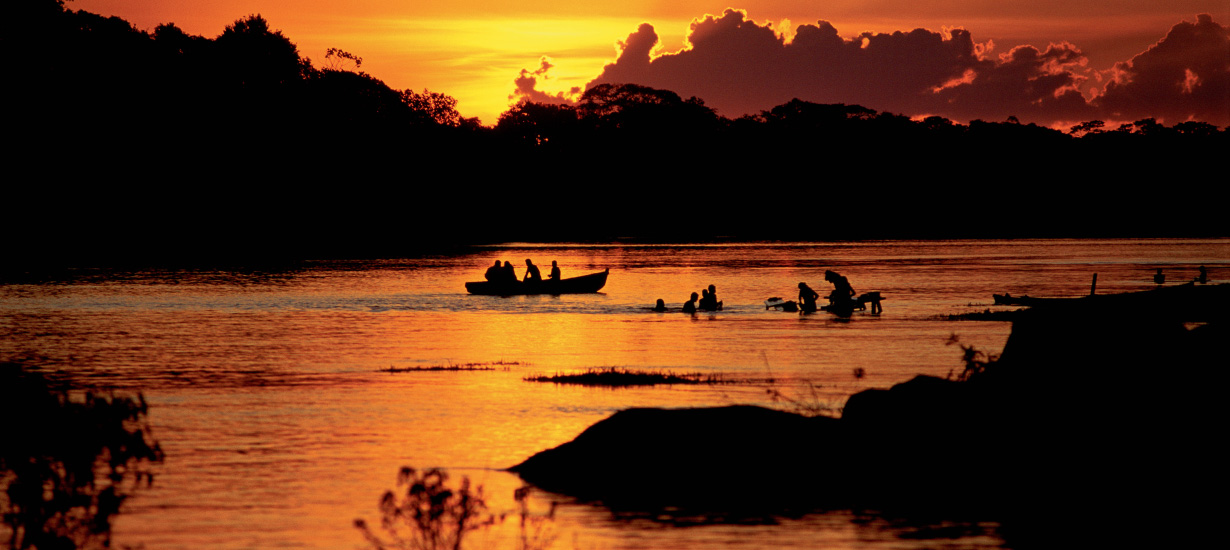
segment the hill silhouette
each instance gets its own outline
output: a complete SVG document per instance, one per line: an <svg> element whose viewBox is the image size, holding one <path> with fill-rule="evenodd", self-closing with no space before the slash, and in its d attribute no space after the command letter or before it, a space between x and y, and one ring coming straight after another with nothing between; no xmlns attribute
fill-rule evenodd
<svg viewBox="0 0 1230 550"><path fill-rule="evenodd" d="M732 119L720 116L701 99L630 83L596 85L574 105L517 104L489 128L456 112L454 99L440 92L393 89L360 69L361 57L333 49L319 68L260 14L241 17L215 38L190 35L170 23L145 32L118 18L67 9L61 1L22 2L3 23L3 42L15 55L5 89L6 125L17 139L3 150L12 175L2 213L13 264L131 261L191 261L407 255L449 250L458 245L523 240L552 241L766 239L830 240L888 238L1226 235L1207 168L1227 149L1227 130L1195 120L1167 126L1151 118L1121 125L1089 120L1065 132L1015 121L957 123L937 116L919 120L853 105L826 105L794 100L755 115Z"/></svg>

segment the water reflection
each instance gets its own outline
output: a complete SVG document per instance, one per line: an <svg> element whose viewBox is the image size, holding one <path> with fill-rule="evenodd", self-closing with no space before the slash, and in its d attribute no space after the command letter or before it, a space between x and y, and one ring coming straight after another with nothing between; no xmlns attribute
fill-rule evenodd
<svg viewBox="0 0 1230 550"><path fill-rule="evenodd" d="M387 489L388 475L404 464L444 468L488 486L495 510L515 511L516 477L498 472L535 452L561 444L617 410L633 407L720 406L743 402L777 407L761 388L714 386L619 390L526 383L524 376L607 367L673 370L777 379L783 388L816 388L821 399L838 406L859 389L889 386L918 374L946 375L961 366L958 350L944 344L953 333L980 349L1001 350L1009 328L1002 322L937 320L943 315L992 308L992 293L1058 296L1086 294L1091 274L1097 271L1099 293L1149 288L1158 265L1174 277L1207 264L1211 278L1225 280L1230 240L1168 241L1002 241L848 243L836 245L488 247L458 256L373 261L307 262L282 271L152 270L0 284L0 357L27 357L86 387L141 389L152 403L151 421L170 457L157 484L142 494L116 522L118 543L151 547L351 547L360 541L349 520ZM899 538L890 521L841 511L778 520L778 526L700 526L684 529L610 518L609 511L580 504L561 507L557 520L562 545L584 548L685 547L932 547L946 545L946 538L918 544ZM565 275L611 268L610 280L600 295L499 298L467 295L463 288L497 258L521 261L528 256L545 265L557 259ZM888 297L883 315L838 320L763 310L769 296L790 296L799 281L822 282L824 269L834 269ZM645 311L659 296L671 303L712 283L721 290L724 310L695 318ZM386 373L384 368L500 361L523 362L507 371ZM972 531L955 540L968 546L995 546Z"/></svg>

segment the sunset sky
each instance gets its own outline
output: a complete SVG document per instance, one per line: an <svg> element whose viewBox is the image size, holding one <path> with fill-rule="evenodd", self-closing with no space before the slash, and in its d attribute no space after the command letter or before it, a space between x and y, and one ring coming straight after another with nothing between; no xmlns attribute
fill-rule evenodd
<svg viewBox="0 0 1230 550"><path fill-rule="evenodd" d="M363 58L362 69L397 89L428 89L458 98L461 113L492 125L517 97L547 101L568 99L591 83L629 81L699 97L728 117L757 112L796 98L822 103L857 103L874 109L916 116L938 114L957 120L1003 120L1008 116L1054 126L1096 118L1130 120L1152 115L1171 125L1190 118L1230 126L1230 48L1226 41L1229 0L976 0L957 2L934 0L797 0L580 2L559 0L529 0L524 2L395 0L215 0L194 2L158 0L74 0L66 7L124 18L143 31L169 21L191 34L215 38L233 20L259 13L297 45L300 53L320 68L327 48L340 48Z"/></svg>

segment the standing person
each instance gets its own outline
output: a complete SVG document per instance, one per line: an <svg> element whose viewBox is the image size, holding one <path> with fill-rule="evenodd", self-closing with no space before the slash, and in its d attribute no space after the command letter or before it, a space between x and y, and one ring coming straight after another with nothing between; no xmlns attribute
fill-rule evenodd
<svg viewBox="0 0 1230 550"><path fill-rule="evenodd" d="M1153 278L1154 282L1159 286L1164 284L1165 280L1165 276L1162 268L1157 268L1156 272Z"/></svg>
<svg viewBox="0 0 1230 550"><path fill-rule="evenodd" d="M549 276L549 280L554 281L559 281L561 277L561 273L559 268L557 264L557 261L553 260L551 265L552 265Z"/></svg>
<svg viewBox="0 0 1230 550"><path fill-rule="evenodd" d="M709 296L713 305L713 310L722 310L722 302L718 300L716 293L716 288L714 284L711 284L708 286Z"/></svg>
<svg viewBox="0 0 1230 550"><path fill-rule="evenodd" d="M526 264L527 266L526 271L523 277L523 282L536 283L541 282L541 274L539 268L532 263L531 259L526 259Z"/></svg>
<svg viewBox="0 0 1230 550"><path fill-rule="evenodd" d="M816 301L820 296L803 281L797 284L799 289L798 301L802 312L809 313L817 311Z"/></svg>
<svg viewBox="0 0 1230 550"><path fill-rule="evenodd" d="M1206 267L1204 265L1200 265L1198 271L1198 276L1195 281L1201 284L1206 284L1208 280Z"/></svg>

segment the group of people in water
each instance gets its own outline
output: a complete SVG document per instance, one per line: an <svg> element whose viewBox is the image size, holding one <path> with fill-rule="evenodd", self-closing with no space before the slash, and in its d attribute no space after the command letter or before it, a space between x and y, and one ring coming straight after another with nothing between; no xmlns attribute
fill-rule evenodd
<svg viewBox="0 0 1230 550"><path fill-rule="evenodd" d="M486 280L493 283L510 284L519 282L538 283L543 281L540 269L529 259L525 259L526 270L523 276L519 279L511 262L507 261L501 262L497 259L493 265L486 270L485 275ZM552 261L547 281L560 281L560 270L556 261Z"/></svg>
<svg viewBox="0 0 1230 550"><path fill-rule="evenodd" d="M881 296L876 291L859 297L846 277L830 270L825 272L823 279L833 285L833 290L826 296L830 304L824 308L836 313L847 315L855 309L864 309L864 302L871 304L872 313L880 313L882 309L880 305ZM695 313L699 311L717 311L722 309L722 303L717 297L715 285L709 285L707 289L703 289L699 295L695 292L691 293L689 300L682 305L683 313ZM804 282L799 282L798 287L798 302L781 302L782 306L788 307L792 311L798 310L807 313L814 312L821 308L816 304L821 295ZM663 299L658 299L652 310L659 312L669 311Z"/></svg>
<svg viewBox="0 0 1230 550"><path fill-rule="evenodd" d="M717 299L715 284L710 284L707 288L702 290L700 296L696 292L692 292L688 301L684 303L682 311L686 313L695 313L698 311L717 311L722 309L722 302ZM663 299L658 299L652 311L663 312L668 311Z"/></svg>
<svg viewBox="0 0 1230 550"><path fill-rule="evenodd" d="M825 270L824 279L835 287L827 296L829 302L828 309L837 312L849 312L862 307L862 298L858 296L847 278L831 270ZM804 282L799 282L798 286L799 290L798 299L798 308L804 312L813 312L818 310L817 301L821 296ZM869 301L872 305L872 313L878 313L882 311L879 299L879 293L875 292Z"/></svg>
<svg viewBox="0 0 1230 550"><path fill-rule="evenodd" d="M1192 282L1202 284L1207 284L1208 280L1207 268L1202 264L1198 269L1198 274ZM1154 283L1160 286L1165 283L1166 278L1162 268L1157 268L1154 277L1153 276Z"/></svg>

